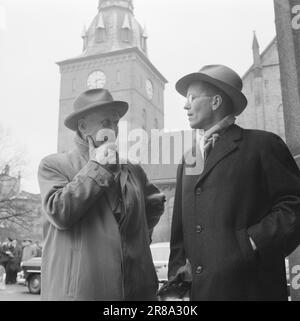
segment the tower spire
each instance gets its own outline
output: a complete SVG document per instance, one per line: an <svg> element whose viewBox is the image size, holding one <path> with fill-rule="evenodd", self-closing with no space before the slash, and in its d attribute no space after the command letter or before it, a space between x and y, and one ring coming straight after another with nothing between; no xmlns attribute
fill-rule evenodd
<svg viewBox="0 0 300 321"><path fill-rule="evenodd" d="M253 31L253 42L252 46L253 56L253 62L255 69L261 69L261 61L260 50L259 43L257 38L256 33L257 32Z"/></svg>
<svg viewBox="0 0 300 321"><path fill-rule="evenodd" d="M258 41L256 34L256 32L254 29L253 34L253 40L252 49L254 50L258 50L259 52L259 47L260 49Z"/></svg>
<svg viewBox="0 0 300 321"><path fill-rule="evenodd" d="M87 32L86 25L84 24L82 32L81 37L83 40L83 51L86 50L87 44L87 39L88 41L87 36Z"/></svg>
<svg viewBox="0 0 300 321"><path fill-rule="evenodd" d="M83 40L83 51L82 55L86 56L89 55L93 55L97 53L106 53L131 48L138 48L141 52L147 56L147 41L148 35L146 30L142 28L142 27L135 17L133 10L133 0L98 0L98 11L88 29L85 28L81 36Z"/></svg>
<svg viewBox="0 0 300 321"><path fill-rule="evenodd" d="M127 9L133 12L134 9L133 2L132 0L99 0L98 5L98 10L99 12L103 9L115 6L122 7Z"/></svg>

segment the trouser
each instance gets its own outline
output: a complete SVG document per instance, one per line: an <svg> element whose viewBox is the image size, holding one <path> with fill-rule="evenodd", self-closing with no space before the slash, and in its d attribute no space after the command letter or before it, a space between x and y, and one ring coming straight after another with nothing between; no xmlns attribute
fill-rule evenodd
<svg viewBox="0 0 300 321"><path fill-rule="evenodd" d="M17 275L17 271L16 270L12 270L9 266L7 266L6 271L6 284L15 284L16 282Z"/></svg>

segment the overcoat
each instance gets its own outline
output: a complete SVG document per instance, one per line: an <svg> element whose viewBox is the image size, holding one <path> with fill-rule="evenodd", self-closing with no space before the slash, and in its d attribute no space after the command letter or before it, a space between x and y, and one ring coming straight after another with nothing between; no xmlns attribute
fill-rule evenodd
<svg viewBox="0 0 300 321"><path fill-rule="evenodd" d="M102 301L145 300L155 300L158 282L150 251L150 232L158 222L164 209L163 202L152 203L147 201L151 195L159 193L158 189L149 182L142 168L138 165L129 164L123 165L120 177L124 215L122 222L119 226L110 206L107 196L114 178L111 172L94 161L89 161L87 146L77 143L76 148L72 152L51 155L42 160L38 174L42 200L44 219L44 245L42 257L42 300L98 300Z"/></svg>
<svg viewBox="0 0 300 321"><path fill-rule="evenodd" d="M300 243L300 176L298 167L284 142L274 134L262 131L243 129L233 124L219 139L206 160L202 175L187 175L185 162L178 168L172 227L171 246L169 265L169 277L175 275L178 268L186 263L186 259L190 260L192 272L192 283L191 300L287 300L287 288L285 259ZM257 251L253 250L249 237L256 243Z"/></svg>

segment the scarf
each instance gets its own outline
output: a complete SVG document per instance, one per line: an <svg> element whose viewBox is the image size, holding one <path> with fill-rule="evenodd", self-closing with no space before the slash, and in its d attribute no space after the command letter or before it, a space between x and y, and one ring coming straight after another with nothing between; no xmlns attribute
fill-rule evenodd
<svg viewBox="0 0 300 321"><path fill-rule="evenodd" d="M212 145L212 149L214 147L216 142L220 137L229 127L235 123L236 119L237 118L233 115L229 115L223 119L218 123L207 131L205 132L204 137L204 147L205 151L207 149L209 145Z"/></svg>
<svg viewBox="0 0 300 321"><path fill-rule="evenodd" d="M206 159L208 155L208 154L214 147L216 143L220 137L229 127L235 123L236 117L232 114L227 116L211 128L205 132L201 134L199 130L197 132L197 141L198 145L203 152L204 150L204 159Z"/></svg>

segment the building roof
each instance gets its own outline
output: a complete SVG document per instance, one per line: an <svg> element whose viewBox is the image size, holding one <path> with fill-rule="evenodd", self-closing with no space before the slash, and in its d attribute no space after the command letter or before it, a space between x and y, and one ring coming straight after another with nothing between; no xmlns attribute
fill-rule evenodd
<svg viewBox="0 0 300 321"><path fill-rule="evenodd" d="M143 27L139 23L135 17L133 11L133 4L131 0L99 0L98 12L91 24L84 34L84 50L80 56L92 56L96 54L110 52L133 47L137 47L144 55L148 56L146 41L147 37L144 37L145 31ZM103 35L99 41L97 34L100 28L103 33ZM125 36L123 33L124 29L129 30L129 34Z"/></svg>

